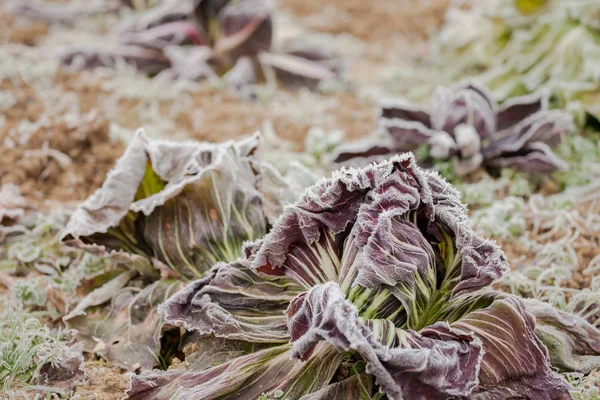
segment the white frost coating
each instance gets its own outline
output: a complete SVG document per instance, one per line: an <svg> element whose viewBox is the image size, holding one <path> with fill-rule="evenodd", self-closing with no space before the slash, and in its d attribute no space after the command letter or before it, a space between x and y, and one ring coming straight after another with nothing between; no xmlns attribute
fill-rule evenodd
<svg viewBox="0 0 600 400"><path fill-rule="evenodd" d="M46 82L55 77L60 64L59 61L48 57L40 49L22 45L5 44L7 45L0 45L0 82L6 79L16 79L21 78L25 82L32 85L36 82Z"/></svg>
<svg viewBox="0 0 600 400"><path fill-rule="evenodd" d="M540 104L540 110L547 110L549 106L549 101L551 93L547 88L543 88L535 92L517 97L510 98L503 102L498 111L500 113L507 110L511 107L520 105L525 104L529 104L539 102Z"/></svg>
<svg viewBox="0 0 600 400"><path fill-rule="evenodd" d="M342 164L346 166L354 166L358 167L367 165L379 161L383 161L388 158L394 152L395 146L394 140L389 136L379 137L379 135L370 135L359 140L346 143L335 148L331 154L326 156L325 162L333 165ZM351 158L349 160L337 161L347 153ZM386 151L381 155L376 149L383 149ZM364 154L364 157L357 157L356 154Z"/></svg>
<svg viewBox="0 0 600 400"><path fill-rule="evenodd" d="M161 192L135 202L131 204L131 211L140 211L149 216L155 208L164 204L166 200L175 196L181 192L187 184L200 180L203 174L215 174L226 178L220 179L225 185L237 179L249 181L256 178L249 176L247 168L240 168L239 161L245 159L259 144L260 136L256 135L248 140L255 146L247 149L248 153L244 154L240 152L247 144L242 141L240 146L236 143L231 141L218 144L191 141L182 143L163 141L152 142L146 149L155 171L163 180L169 181ZM225 221L229 221L231 209L223 209ZM234 195L230 190L219 191L218 195ZM206 154L210 154L210 160L208 164L201 157ZM223 199L223 204L232 204L233 198Z"/></svg>
<svg viewBox="0 0 600 400"><path fill-rule="evenodd" d="M379 104L381 109L392 108L399 108L405 110L421 112L429 114L431 111L429 108L423 105L419 105L412 102L405 98L386 98L381 100ZM381 117L381 111L380 114Z"/></svg>
<svg viewBox="0 0 600 400"><path fill-rule="evenodd" d="M433 95L431 115L418 105L407 104L403 101L397 102L395 106L390 102L382 108L379 125L392 137L393 146L387 151L374 140L355 149L338 149L337 163L357 159L370 160L378 156L416 150L425 144L429 145L429 151L420 161L435 164L436 159L453 159L454 174L461 176L474 172L482 165L486 168L513 167L532 173L543 173L565 168L565 164L551 150L550 146L554 146L573 129L572 116L560 110L548 111L548 92L543 90L537 93L513 98L500 108L486 88L468 80L451 88L439 87Z"/></svg>
<svg viewBox="0 0 600 400"><path fill-rule="evenodd" d="M538 112L522 120L515 126L514 131L519 133L518 138L496 149L485 151L486 157L490 157L499 154L504 151L517 151L525 147L530 146L535 143L544 143L539 140L557 141L562 138L546 137L543 135L567 133L574 129L572 116L559 110L547 110ZM543 128L549 124L553 124L553 129L549 132Z"/></svg>
<svg viewBox="0 0 600 400"><path fill-rule="evenodd" d="M339 146L344 140L345 135L343 130L335 130L327 131L319 127L312 127L308 132L304 144L305 151L316 157L320 157L328 154L333 149Z"/></svg>
<svg viewBox="0 0 600 400"><path fill-rule="evenodd" d="M475 156L479 154L481 147L481 141L479 136L473 126L465 124L459 124L454 131L454 135L456 142L457 146L460 150L461 154L464 158L467 158Z"/></svg>
<svg viewBox="0 0 600 400"><path fill-rule="evenodd" d="M108 174L103 186L88 198L74 213L63 234L63 238L69 235L73 237L88 236L94 233L104 233L111 227L116 226L129 210L140 211L147 215L169 198L180 192L187 183L198 178L198 173L202 174L208 165L202 165L197 157L203 153L212 153L210 163L211 169L228 161L228 166L222 166L222 173L237 173L235 166L226 154L232 151L236 153L237 144L231 141L220 144L204 143L190 141L181 143L165 141L150 142L145 138L143 130L139 130L116 165ZM153 169L161 178L169 182L163 191L147 198L134 202L135 195L144 175L148 161L152 162ZM259 136L255 136L247 140L258 146ZM240 146L247 146L242 141Z"/></svg>
<svg viewBox="0 0 600 400"><path fill-rule="evenodd" d="M529 92L543 87L550 90L566 104L584 97L587 110L597 114L600 110L593 96L585 96L598 88L600 48L594 34L600 25L596 0L548 0L533 13L521 13L518 9L519 3L511 0L482 1L478 0L458 0L448 7L445 23L438 36L433 38L434 53L433 68L428 72L419 72L427 79L433 81L439 74L437 67L452 64L453 69L442 78L446 81L460 79L471 65L486 65L488 69L478 76L481 81L491 85L499 99L504 99L525 87ZM501 34L510 33L510 40L501 40Z"/></svg>

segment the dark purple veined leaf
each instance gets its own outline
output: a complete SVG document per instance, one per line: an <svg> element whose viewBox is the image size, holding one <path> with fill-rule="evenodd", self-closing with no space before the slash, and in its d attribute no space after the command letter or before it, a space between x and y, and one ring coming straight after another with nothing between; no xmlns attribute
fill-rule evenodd
<svg viewBox="0 0 600 400"><path fill-rule="evenodd" d="M549 96L547 92L541 91L540 92L508 99L502 104L497 113L496 120L496 128L499 132L515 125L540 111L548 110Z"/></svg>
<svg viewBox="0 0 600 400"><path fill-rule="evenodd" d="M274 4L272 0L242 0L237 2L230 1L217 14L214 21L209 18L205 27L208 31L208 35L211 41L217 58L237 59L242 56L254 55L271 48L273 33L272 13L274 9ZM205 3L212 3L212 0L201 0L200 7Z"/></svg>
<svg viewBox="0 0 600 400"><path fill-rule="evenodd" d="M303 290L290 279L284 276L270 275L270 271L262 272L249 268L247 260L241 260L228 265L220 265L216 267L213 276L193 283L171 298L163 307L165 317L169 324L180 326L203 335L213 334L220 337L257 343L286 343L288 339L285 312L289 302Z"/></svg>
<svg viewBox="0 0 600 400"><path fill-rule="evenodd" d="M288 88L295 89L305 87L315 90L320 82L335 79L339 74L332 66L327 63L328 60L314 60L291 53L272 53L262 52L259 57L260 62L263 67L272 68L279 80Z"/></svg>
<svg viewBox="0 0 600 400"><path fill-rule="evenodd" d="M394 100L382 101L380 113L380 118L383 120L399 120L412 121L415 123L419 123L424 128L431 129L431 116L428 110L419 106L407 102Z"/></svg>
<svg viewBox="0 0 600 400"><path fill-rule="evenodd" d="M420 161L428 165L434 164L435 160L453 160L454 173L459 176L470 174L480 168L514 168L531 173L545 173L567 168L566 164L553 153L552 148L574 129L571 115L559 110L548 110L548 93L542 92L509 99L499 107L486 89L472 82L450 88L440 88L433 94L431 110L402 101L388 101L382 104L379 126L389 134L394 146L387 155L427 147L427 155ZM377 139L370 139L358 147L351 145L340 146L333 158L335 163L364 164L372 159L369 149L377 147Z"/></svg>
<svg viewBox="0 0 600 400"><path fill-rule="evenodd" d="M396 119L380 119L380 126L384 129L388 131L395 145L395 147L404 151L410 151L415 150L420 146L430 141L436 134L432 129L427 127L418 121L410 121L394 118Z"/></svg>
<svg viewBox="0 0 600 400"><path fill-rule="evenodd" d="M522 149L518 153L510 154L504 154L502 158L493 159L488 162L489 166L502 168L509 167L513 167L526 172L537 173L548 173L560 170L564 170L568 169L568 164L557 156L547 144L540 142L536 142Z"/></svg>
<svg viewBox="0 0 600 400"><path fill-rule="evenodd" d="M339 164L346 164L350 163L355 166L360 165L365 165L374 162L383 161L394 153L394 145L391 140L387 140L387 138L383 138L380 142L376 143L369 139L353 142L336 149L331 157L334 163Z"/></svg>
<svg viewBox="0 0 600 400"><path fill-rule="evenodd" d="M536 321L533 315L529 314L519 298L499 295L497 299L488 307L470 312L450 324L451 329L464 334L470 333L480 339L485 350L480 367L479 384L473 395L474 399L491 399L521 397L533 400L549 400L570 399L570 387L563 378L551 370L547 350L535 334Z"/></svg>
<svg viewBox="0 0 600 400"><path fill-rule="evenodd" d="M566 169L566 164L553 153L550 146L555 145L572 129L572 122L570 116L560 111L554 110L552 111L540 111L519 122L508 135L491 141L487 147L483 149L483 156L488 159L488 164L496 166L510 166L515 165L524 170L529 169L533 172L546 172L559 169Z"/></svg>
<svg viewBox="0 0 600 400"><path fill-rule="evenodd" d="M193 142L184 143L147 141L142 134L138 133L101 188L83 203L75 212L63 234L63 239L73 245L99 251L128 255L135 259L146 260L163 271L169 270L187 278L201 277L218 261L233 261L239 256L242 243L260 236L266 231L267 222L261 194L256 187L258 180L253 164L253 155L260 139L256 136L243 142L216 144Z"/></svg>
<svg viewBox="0 0 600 400"><path fill-rule="evenodd" d="M340 352L353 350L357 352L367 364L367 372L374 376L380 390L395 399L409 398L414 399L444 399L450 396L465 396L471 393L477 384L478 368L483 351L481 346L472 335L456 335L447 328L443 333L452 338L446 341L433 339L410 331L397 330L391 321L384 319L360 319L358 309L349 301L336 283L332 282L314 287L294 300L288 310L288 325L293 346L291 355L303 360L310 360L317 345L324 339ZM435 331L437 326L427 328Z"/></svg>

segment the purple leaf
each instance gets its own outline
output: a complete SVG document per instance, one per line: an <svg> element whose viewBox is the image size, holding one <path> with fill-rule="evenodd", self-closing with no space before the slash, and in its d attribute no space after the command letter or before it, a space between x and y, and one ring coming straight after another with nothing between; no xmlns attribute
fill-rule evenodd
<svg viewBox="0 0 600 400"><path fill-rule="evenodd" d="M415 150L419 147L430 142L432 138L436 133L419 122L403 120L404 119L382 119L380 122L380 126L390 134L394 142L396 152L411 151Z"/></svg>
<svg viewBox="0 0 600 400"><path fill-rule="evenodd" d="M569 386L565 380L551 370L547 350L540 340L535 335L535 318L526 311L521 301L515 297L500 297L488 307L474 311L449 324L452 329L463 334L472 334L480 339L485 350L481 364L481 370L479 374L479 386L474 395L474 399L486 399L509 398L513 396L521 396L529 400L570 399Z"/></svg>
<svg viewBox="0 0 600 400"><path fill-rule="evenodd" d="M430 112L421 107L409 103L404 101L394 101L388 100L383 103L381 107L380 116L381 120L401 120L414 123L420 123L425 128L432 129Z"/></svg>
<svg viewBox="0 0 600 400"><path fill-rule="evenodd" d="M516 154L508 154L500 158L492 159L486 163L492 167L515 167L523 171L540 174L553 172L557 170L567 170L568 164L556 156L549 146L541 142L534 142L529 145Z"/></svg>
<svg viewBox="0 0 600 400"><path fill-rule="evenodd" d="M539 92L528 95L511 98L504 102L498 111L497 116L497 130L502 131L515 125L521 121L538 112L547 110L549 101L549 93Z"/></svg>
<svg viewBox="0 0 600 400"><path fill-rule="evenodd" d="M505 154L513 154L534 143L544 143L548 145L554 145L558 143L562 137L566 136L572 128L572 120L569 115L557 110L539 112L522 121L511 129L511 133L506 136L492 140L489 144L483 151L484 157L490 159L501 157Z"/></svg>
<svg viewBox="0 0 600 400"><path fill-rule="evenodd" d="M306 87L312 90L316 89L319 82L333 79L338 75L326 64L289 54L263 52L260 54L259 59L262 65L273 68L279 80L286 86L293 89L297 89L301 87Z"/></svg>
<svg viewBox="0 0 600 400"><path fill-rule="evenodd" d="M74 66L80 68L94 68L102 66L113 66L118 60L122 60L129 64L134 66L139 70L145 73L151 74L155 74L169 67L171 62L161 52L154 49L120 44L115 45L76 47L71 47L59 51L59 56L64 64Z"/></svg>
<svg viewBox="0 0 600 400"><path fill-rule="evenodd" d="M370 138L364 139L359 141L349 142L338 146L331 155L331 159L334 164L341 164L353 166L365 166L372 162L379 162L383 161L396 153L395 144L390 136L376 141Z"/></svg>
<svg viewBox="0 0 600 400"><path fill-rule="evenodd" d="M274 5L271 0L244 0L237 2L229 2L218 14L216 18L219 34L212 44L217 57L227 57L235 59L245 55L253 55L271 48L273 29L271 17ZM215 36L208 29L209 36ZM203 0L206 2L211 0Z"/></svg>
<svg viewBox="0 0 600 400"><path fill-rule="evenodd" d="M163 305L166 321L170 324L184 327L189 331L195 331L204 335L212 334L224 338L261 343L287 343L286 320L284 313L285 309L294 296L301 292L301 288L291 280L281 276L269 274L247 268L243 259L238 262L219 266L211 279L196 281L170 299Z"/></svg>

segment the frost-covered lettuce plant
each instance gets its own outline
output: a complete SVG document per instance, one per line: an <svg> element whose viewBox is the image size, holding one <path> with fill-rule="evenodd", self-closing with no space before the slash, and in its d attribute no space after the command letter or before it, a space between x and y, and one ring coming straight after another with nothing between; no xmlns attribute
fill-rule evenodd
<svg viewBox="0 0 600 400"><path fill-rule="evenodd" d="M278 174L273 169L266 167L253 157L261 141L258 135L243 141L218 144L195 142L148 141L143 134L138 133L102 186L75 211L62 236L67 243L96 252L105 252L126 258L144 268L156 267L164 273L179 275L187 279L200 278L218 261L233 261L239 256L242 242L260 237L266 233L268 218L275 219L279 208L277 197L268 197L269 188L262 184L273 182L265 179L266 174ZM281 178L277 183L286 184Z"/></svg>
<svg viewBox="0 0 600 400"><path fill-rule="evenodd" d="M286 87L316 87L320 81L333 79L338 76L339 68L331 56L318 49L310 48L280 48L274 45L273 14L275 5L273 0L162 0L144 12L134 13L112 28L103 42L63 46L55 51L64 63L81 68L92 68L102 66L113 66L122 60L151 76L160 73L164 76L191 79L223 77L229 88L240 90L251 84L265 80L273 72ZM31 17L55 20L76 18L78 10L85 16L85 8L47 5L41 6L15 6L12 11Z"/></svg>
<svg viewBox="0 0 600 400"><path fill-rule="evenodd" d="M515 296L491 291L488 285L510 269L498 245L479 236L471 229L458 192L436 174L418 168L412 156L404 155L360 169L344 169L308 188L295 204L288 206L270 232L261 239L245 247L245 255L233 263L216 265L209 277L198 280L171 298L164 306L166 321L196 333L198 351L189 357L187 371L153 371L133 377L128 399L343 399L382 398L382 393L390 399L569 399L570 386L551 369L551 361L560 367L567 366L574 353L583 353L598 361L600 332L582 320L539 303L527 304ZM549 351L535 333L543 329L543 339L552 344ZM573 337L578 346L570 347Z"/></svg>
<svg viewBox="0 0 600 400"><path fill-rule="evenodd" d="M531 173L543 173L566 168L566 164L555 155L551 148L573 129L571 116L559 110L548 110L548 94L540 93L511 98L499 106L485 87L472 83L449 88L439 88L433 95L431 108L427 108L402 101L390 101L382 106L380 124L390 137L388 143L372 139L338 148L335 162L346 162L416 150L426 144L427 148L420 162L431 165L436 160L452 160L454 173L459 176L469 174L480 168L498 168L511 167Z"/></svg>

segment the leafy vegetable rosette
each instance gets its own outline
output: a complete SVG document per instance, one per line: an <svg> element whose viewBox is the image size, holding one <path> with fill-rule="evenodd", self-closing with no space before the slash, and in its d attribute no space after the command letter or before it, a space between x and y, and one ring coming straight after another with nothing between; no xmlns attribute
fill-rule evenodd
<svg viewBox="0 0 600 400"><path fill-rule="evenodd" d="M176 292L187 281L204 277L216 262L232 262L240 256L243 242L261 237L281 212L284 204L301 193L303 179L312 182L305 168L294 174L295 184L290 186L286 177L256 157L261 141L259 134L236 142L230 141L217 144L197 142L150 141L139 131L102 186L76 209L62 235L64 243L115 262L117 267L104 270L87 280L92 288L63 319L69 328L76 329L88 352L97 354L113 364L130 371L147 370L160 364L166 350L161 347L161 336L165 328L156 307Z"/></svg>
<svg viewBox="0 0 600 400"><path fill-rule="evenodd" d="M568 165L554 153L553 148L574 130L572 116L563 110L549 110L549 92L542 91L524 96L513 97L499 105L485 86L472 82L455 85L449 88L440 87L433 93L430 108L402 100L388 100L381 105L379 125L387 135L385 139L369 137L357 142L341 145L333 155L333 163L339 163L357 165L407 151L412 151L423 154L419 158L420 165L433 166L440 162L450 163L452 174L459 177L471 174L481 169L489 171L510 168L531 174L544 174L567 169Z"/></svg>
<svg viewBox="0 0 600 400"><path fill-rule="evenodd" d="M245 247L245 255L233 262L216 264L208 277L195 281L168 300L163 307L166 321L196 334L198 350L187 358L188 368L183 371L153 371L133 376L127 399L352 399L373 398L404 399L570 399L570 386L553 368L584 371L600 364L600 332L581 319L554 309L545 304L490 290L490 284L510 268L496 243L484 239L472 230L458 193L436 173L419 169L410 153L359 169L343 169L307 189L293 205L287 206L268 234Z"/></svg>

